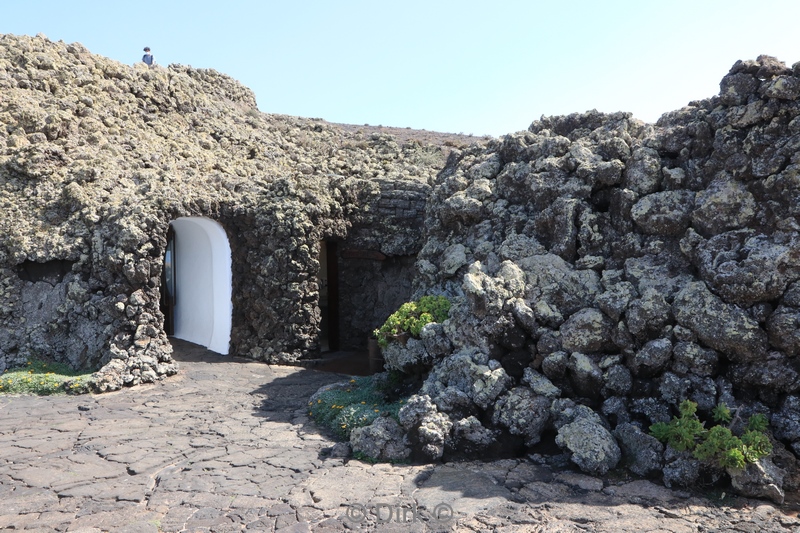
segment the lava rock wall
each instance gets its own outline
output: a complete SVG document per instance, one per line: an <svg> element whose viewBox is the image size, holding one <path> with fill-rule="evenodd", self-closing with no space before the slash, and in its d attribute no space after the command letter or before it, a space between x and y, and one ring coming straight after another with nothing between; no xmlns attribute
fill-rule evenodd
<svg viewBox="0 0 800 533"><path fill-rule="evenodd" d="M319 354L319 242L329 240L372 250L394 261L408 261L421 247L423 225L407 223L422 211L431 179L445 160L438 147L417 143L398 144L391 136L347 131L326 122L260 113L250 90L217 71L177 65L150 68L142 64L127 66L91 53L82 46L33 37L2 35L0 39L0 334L0 369L17 365L32 357L48 357L81 368L103 368L93 377L96 391L153 381L176 372L159 305L167 230L171 222L182 217L204 217L222 225L232 252L232 304L231 353L273 363L294 363ZM398 299L410 292L410 271L399 283ZM375 327L373 315L368 324L348 324L362 333ZM370 293L361 298L369 305Z"/></svg>
<svg viewBox="0 0 800 533"><path fill-rule="evenodd" d="M580 469L602 475L626 457L641 473L664 472L666 483L692 484L699 469L681 469L685 456L664 454L662 445L645 433L652 423L669 421L684 398L695 401L704 416L720 401L738 409L742 418L757 412L769 415L781 443L800 456L797 409L800 386L800 305L800 64L791 69L768 55L753 61L737 62L722 81L720 95L664 115L655 125L645 124L627 114L591 112L537 120L525 131L452 155L433 188L426 216L426 241L417 259L414 295L446 294L454 300L451 316L437 331L423 332L423 340L387 350L387 366L400 371L425 365L428 373L421 390L400 413L400 421L418 456L429 460L495 453L522 454L549 434Z"/></svg>

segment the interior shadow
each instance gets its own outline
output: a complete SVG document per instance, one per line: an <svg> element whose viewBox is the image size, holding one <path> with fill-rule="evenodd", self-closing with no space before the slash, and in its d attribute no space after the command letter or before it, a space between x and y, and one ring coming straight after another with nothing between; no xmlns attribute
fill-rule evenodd
<svg viewBox="0 0 800 533"><path fill-rule="evenodd" d="M201 345L188 341L169 336L169 341L173 348L173 359L178 362L202 362L207 363L222 362L245 363L252 363L254 360L229 355L225 355L214 352Z"/></svg>

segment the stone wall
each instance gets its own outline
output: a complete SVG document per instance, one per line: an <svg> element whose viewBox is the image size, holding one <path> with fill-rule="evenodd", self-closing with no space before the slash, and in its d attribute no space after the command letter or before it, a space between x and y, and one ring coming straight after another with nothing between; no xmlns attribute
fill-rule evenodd
<svg viewBox="0 0 800 533"><path fill-rule="evenodd" d="M169 222L181 217L204 217L223 225L232 250L233 309L230 353L275 363L293 363L318 353L320 319L318 300L319 241L334 240L381 251L392 259L415 254L422 242L422 224L403 222L421 212L421 200L444 159L439 148L417 143L398 144L391 136L348 132L325 122L259 113L252 92L221 73L178 65L152 68L123 65L91 53L79 44L54 43L43 37L0 36L0 178L0 234L0 367L18 364L30 357L48 357L80 367L104 367L94 376L97 391L156 380L176 372L159 305L164 250ZM53 266L57 280L39 280L37 270ZM399 283L407 291L408 278Z"/></svg>
<svg viewBox="0 0 800 533"><path fill-rule="evenodd" d="M381 326L388 316L411 297L415 260L423 242L424 215L426 203L431 189L428 184L413 180L381 181L380 194L369 216L353 225L346 239L339 248L340 302L340 332L343 348L362 349L366 346L366 341L374 329Z"/></svg>
<svg viewBox="0 0 800 533"><path fill-rule="evenodd" d="M340 282L340 331L342 348L364 350L373 330L381 326L388 316L411 297L415 256L386 257L379 259L349 257L346 248L341 259Z"/></svg>

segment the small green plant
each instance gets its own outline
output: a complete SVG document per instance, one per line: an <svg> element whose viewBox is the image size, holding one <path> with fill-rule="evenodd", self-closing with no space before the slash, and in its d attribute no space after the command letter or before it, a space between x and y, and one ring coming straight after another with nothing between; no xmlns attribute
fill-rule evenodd
<svg viewBox="0 0 800 533"><path fill-rule="evenodd" d="M433 322L442 322L447 319L451 305L449 299L443 296L424 296L418 300L402 304L399 309L389 316L383 325L373 332L379 344L383 349L387 346L390 339L407 332L413 337L418 338L423 327L427 324Z"/></svg>
<svg viewBox="0 0 800 533"><path fill-rule="evenodd" d="M716 425L707 430L697 416L697 404L690 400L684 400L679 406L680 416L674 418L668 423L660 422L650 426L650 434L679 451L692 451L694 458L713 463L723 468L744 468L748 462L753 463L772 453L772 445L765 433L769 420L762 414L757 414L750 417L745 431L740 437L733 434L729 427L722 425ZM732 413L725 403L721 403L712 410L712 419L721 424L730 424L733 419Z"/></svg>
<svg viewBox="0 0 800 533"><path fill-rule="evenodd" d="M319 424L330 429L341 439L348 440L353 429L370 425L378 416L391 416L397 420L399 410L402 406L403 400L390 402L376 386L374 379L370 377L351 378L348 387L333 388L316 395L316 398L309 402L309 415Z"/></svg>
<svg viewBox="0 0 800 533"><path fill-rule="evenodd" d="M30 359L23 366L7 370L0 375L0 393L48 395L61 393L80 394L89 392L89 382L92 372L80 371L75 371L65 364L34 359Z"/></svg>
<svg viewBox="0 0 800 533"><path fill-rule="evenodd" d="M732 414L730 410L724 402L717 405L712 411L712 417L716 422L721 423L727 424L731 422L732 418Z"/></svg>

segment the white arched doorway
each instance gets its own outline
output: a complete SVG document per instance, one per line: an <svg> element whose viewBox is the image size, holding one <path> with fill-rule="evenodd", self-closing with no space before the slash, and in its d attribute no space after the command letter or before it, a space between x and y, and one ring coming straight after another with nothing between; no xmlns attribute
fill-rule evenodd
<svg viewBox="0 0 800 533"><path fill-rule="evenodd" d="M174 337L205 346L210 350L222 354L228 354L230 341L232 312L232 275L230 246L224 228L213 220L197 217L183 217L172 221L171 226L174 233L174 261L172 265L174 273L174 308L173 317Z"/></svg>

